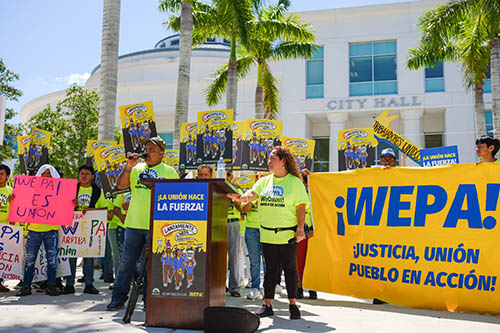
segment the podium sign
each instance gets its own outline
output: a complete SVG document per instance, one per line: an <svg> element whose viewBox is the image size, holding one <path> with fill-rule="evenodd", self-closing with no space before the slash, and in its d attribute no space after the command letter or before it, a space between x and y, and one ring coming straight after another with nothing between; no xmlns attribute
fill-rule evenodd
<svg viewBox="0 0 500 333"><path fill-rule="evenodd" d="M186 184L180 183L158 183L156 187L154 205L154 211L151 266L151 296L178 297L204 297L205 291L205 277L207 242L208 183L190 183Z"/></svg>
<svg viewBox="0 0 500 333"><path fill-rule="evenodd" d="M203 310L209 306L223 306L225 302L225 284L227 240L227 200L225 193L234 192L222 179L194 180L150 180L142 182L152 189L147 295L146 325L179 329L203 329Z"/></svg>

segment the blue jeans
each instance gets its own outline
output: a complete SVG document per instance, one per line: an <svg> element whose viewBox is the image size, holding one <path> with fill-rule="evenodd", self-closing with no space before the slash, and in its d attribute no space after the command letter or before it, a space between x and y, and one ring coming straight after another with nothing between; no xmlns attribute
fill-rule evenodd
<svg viewBox="0 0 500 333"><path fill-rule="evenodd" d="M123 303L127 300L130 287L130 283L133 277L136 267L136 265L141 255L144 246L148 247L149 243L149 230L143 229L126 228L123 246L123 250L118 270L112 291L112 300ZM143 294L145 298L147 287L147 274L145 274L144 279Z"/></svg>
<svg viewBox="0 0 500 333"><path fill-rule="evenodd" d="M94 279L94 258L83 258L83 270L85 285L93 285ZM66 277L66 286L74 286L75 282L76 270L77 258L69 258L69 262L70 266L71 274L70 276Z"/></svg>
<svg viewBox="0 0 500 333"><path fill-rule="evenodd" d="M109 228L106 237L105 252L105 256L100 258L99 259L99 264L103 271L103 278L105 279L109 279L113 278L113 263L112 250L110 241Z"/></svg>
<svg viewBox="0 0 500 333"><path fill-rule="evenodd" d="M57 252L58 230L51 230L53 231L42 232L30 231L28 232L26 250L26 260L23 281L23 285L30 288L33 278L35 263L40 247L43 241L45 247L47 262L47 277L48 285L55 286L56 282L56 271L57 263L56 258Z"/></svg>
<svg viewBox="0 0 500 333"><path fill-rule="evenodd" d="M251 228L247 227L245 233L245 241L247 246L250 264L251 285L252 289L260 289L260 270L261 264L262 246L260 242L260 228Z"/></svg>

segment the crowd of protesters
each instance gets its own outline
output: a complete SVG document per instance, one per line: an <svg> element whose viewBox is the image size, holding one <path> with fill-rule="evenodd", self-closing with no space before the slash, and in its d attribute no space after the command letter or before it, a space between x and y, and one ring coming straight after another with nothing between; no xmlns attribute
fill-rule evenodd
<svg viewBox="0 0 500 333"><path fill-rule="evenodd" d="M240 298L242 258L248 256L249 285L251 289L246 298L252 300L264 299L264 304L255 313L260 317L273 316L272 300L280 286L281 277L284 272L290 319L299 319L301 315L295 300L305 297L302 284L308 240L313 235L307 181L310 171L306 169L300 170L295 157L286 147L274 147L268 159L269 175L258 174L256 183L246 193L236 186L236 193L228 194L227 238L228 262L228 294ZM73 202L75 209L84 212L90 208L107 208L108 229L104 257L99 260L104 282L112 284L112 297L106 309L112 311L122 308L127 301L130 285L142 256L149 243L150 213L150 189L140 182L144 177L178 179L176 170L162 162L166 144L160 137L148 139L142 161L138 154L131 154L117 181L117 189L131 189L128 193L120 194L111 199L106 199L101 188L95 183L95 170L90 166L83 165L79 168L78 177L77 195ZM28 228L23 280L18 285L17 297L31 295L35 261L42 242L47 256L47 279L43 288L48 295L55 296L75 293L77 259L69 259L71 274L63 279L56 278L56 257L58 226L35 224L30 224ZM11 172L8 166L1 164L0 169L0 223L8 223L9 203L15 199L8 181ZM500 140L489 136L483 136L475 141L479 163L496 161L495 156L500 147ZM97 258L83 258L83 277L77 281L84 283L83 293L96 295L100 292L94 286L94 269ZM398 165L395 151L389 148L381 151L380 162L385 169ZM38 169L37 176L59 178L60 174L55 167L47 164ZM214 172L210 165L199 165L196 176L200 179L212 178ZM226 178L230 183L236 184L236 173L227 170ZM310 299L317 299L316 291L309 290ZM8 288L0 282L0 292L9 292ZM264 281L261 285L261 271L264 271ZM405 166L404 155L400 165ZM145 281L143 291L147 290Z"/></svg>

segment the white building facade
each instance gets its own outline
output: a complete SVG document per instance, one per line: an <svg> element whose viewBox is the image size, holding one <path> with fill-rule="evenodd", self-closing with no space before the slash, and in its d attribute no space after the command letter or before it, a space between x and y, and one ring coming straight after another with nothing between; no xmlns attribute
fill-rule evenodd
<svg viewBox="0 0 500 333"><path fill-rule="evenodd" d="M392 4L305 12L299 13L303 21L310 23L314 28L319 47L312 58L283 61L272 65L273 72L279 81L280 95L279 119L283 121L284 135L316 140L314 171L338 171L337 133L339 129L371 127L374 120L381 112L389 108L399 117L390 124L393 129L423 148L458 145L460 162L472 162L476 160L474 149L475 133L475 122L472 93L465 90L459 65L452 63L437 64L433 68L412 71L405 67L409 49L417 46L420 34L417 30L418 17L444 1L425 0ZM117 106L152 100L159 134L172 143L178 63L178 36L171 36L157 43L154 49L121 56L119 60ZM227 40L212 40L193 51L188 121L196 121L197 112L210 109L206 103L204 91L208 85L210 76L228 60L229 46ZM255 70L239 82L237 119L254 118ZM53 98L53 94L43 96L25 105L21 111L21 120L25 121L36 112L45 96ZM88 88L98 88L99 68L95 68L86 84ZM491 95L485 93L486 109L491 109ZM491 114L486 112L487 128L491 129ZM225 97L223 103L212 109L224 108ZM485 91L490 92L487 81Z"/></svg>

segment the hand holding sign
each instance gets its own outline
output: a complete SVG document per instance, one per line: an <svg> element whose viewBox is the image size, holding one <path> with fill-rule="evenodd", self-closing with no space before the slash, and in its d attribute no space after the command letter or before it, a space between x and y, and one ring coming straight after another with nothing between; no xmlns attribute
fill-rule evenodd
<svg viewBox="0 0 500 333"><path fill-rule="evenodd" d="M11 201L8 222L23 222L39 224L58 225L72 225L74 206L71 201L76 195L76 191L77 179L71 179L40 177L16 175L14 179L13 194L16 198Z"/></svg>

